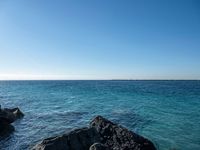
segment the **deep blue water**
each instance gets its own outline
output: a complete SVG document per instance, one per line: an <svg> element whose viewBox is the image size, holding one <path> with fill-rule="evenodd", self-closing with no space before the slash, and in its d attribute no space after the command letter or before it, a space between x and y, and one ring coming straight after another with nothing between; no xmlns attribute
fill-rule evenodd
<svg viewBox="0 0 200 150"><path fill-rule="evenodd" d="M41 139L66 132L72 129L88 125L88 122L96 115L102 115L152 140L158 149L163 150L200 150L200 81L0 81L0 104L4 107L14 107L18 106L24 112L25 116L22 120L19 120L14 123L16 130L11 135L0 140L0 149L5 150L18 150L29 149Z"/></svg>

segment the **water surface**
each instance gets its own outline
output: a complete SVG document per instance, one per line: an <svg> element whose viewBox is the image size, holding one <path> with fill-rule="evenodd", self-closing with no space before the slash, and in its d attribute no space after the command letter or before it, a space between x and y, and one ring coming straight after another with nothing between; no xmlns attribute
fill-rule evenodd
<svg viewBox="0 0 200 150"><path fill-rule="evenodd" d="M14 124L16 131L9 136L0 140L0 149L5 150L23 150L30 149L36 143L42 139L51 136L61 134L76 128L86 126L95 115L101 115L126 127L148 138L153 141L157 148L161 150L200 150L200 81L0 81L0 104L4 107L14 107L19 106L26 116L21 120L16 121Z"/></svg>

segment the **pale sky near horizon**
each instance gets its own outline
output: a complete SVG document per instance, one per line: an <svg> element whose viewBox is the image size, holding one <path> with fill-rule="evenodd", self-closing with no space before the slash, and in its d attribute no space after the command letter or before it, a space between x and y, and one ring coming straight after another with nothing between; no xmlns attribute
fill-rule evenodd
<svg viewBox="0 0 200 150"><path fill-rule="evenodd" d="M56 1L50 0L0 0L0 80L19 79L200 79L200 1L196 0L124 0L88 0L84 1L80 0L60 0Z"/></svg>

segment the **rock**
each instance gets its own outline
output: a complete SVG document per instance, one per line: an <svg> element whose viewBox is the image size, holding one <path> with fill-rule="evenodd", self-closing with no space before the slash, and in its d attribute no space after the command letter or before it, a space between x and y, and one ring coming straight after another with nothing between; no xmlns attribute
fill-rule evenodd
<svg viewBox="0 0 200 150"><path fill-rule="evenodd" d="M97 117L93 119L90 123L90 124L89 128L87 128L77 129L68 133L63 135L45 139L34 147L33 150L156 150L156 149L152 142L145 138L121 126L119 126L104 118L100 116L97 116Z"/></svg>
<svg viewBox="0 0 200 150"><path fill-rule="evenodd" d="M11 109L5 108L6 109L1 109L0 114L0 119L2 119L8 122L8 123L12 123L16 120L22 118L24 115L20 110L19 108L15 108Z"/></svg>
<svg viewBox="0 0 200 150"><path fill-rule="evenodd" d="M77 129L61 136L54 137L45 139L39 144L34 147L33 150L89 150L89 148L92 144L97 142L100 141L100 138L98 134L95 129L96 128L80 128L82 129Z"/></svg>
<svg viewBox="0 0 200 150"><path fill-rule="evenodd" d="M91 121L90 126L90 127L94 127L100 135L102 139L101 142L111 149L116 150L154 150L156 149L152 142L145 138L121 126L119 126L106 119L101 116L97 116Z"/></svg>
<svg viewBox="0 0 200 150"><path fill-rule="evenodd" d="M0 136L2 136L13 131L14 131L14 127L10 124L12 123L16 120L23 117L24 115L20 110L19 108L7 109L9 108L1 109L0 107Z"/></svg>
<svg viewBox="0 0 200 150"><path fill-rule="evenodd" d="M18 107L16 108L11 109L5 108L4 111L5 111L11 114L9 115L12 115L14 120L14 121L23 117L24 115Z"/></svg>
<svg viewBox="0 0 200 150"><path fill-rule="evenodd" d="M12 125L8 123L3 121L3 120L0 119L0 137L8 134L14 131L15 130L13 126Z"/></svg>
<svg viewBox="0 0 200 150"><path fill-rule="evenodd" d="M89 150L110 150L108 147L103 144L99 143L93 143L95 144L91 145Z"/></svg>

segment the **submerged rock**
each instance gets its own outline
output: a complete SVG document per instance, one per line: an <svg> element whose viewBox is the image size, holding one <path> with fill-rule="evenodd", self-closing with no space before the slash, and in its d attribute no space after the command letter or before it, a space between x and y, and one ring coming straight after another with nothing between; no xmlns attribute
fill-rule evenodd
<svg viewBox="0 0 200 150"><path fill-rule="evenodd" d="M16 120L23 117L24 115L20 110L19 108L7 109L9 108L1 109L0 107L0 136L7 134L13 131L14 131L14 127L10 124L12 123Z"/></svg>
<svg viewBox="0 0 200 150"><path fill-rule="evenodd" d="M44 140L33 148L33 150L156 150L156 149L152 142L145 138L123 127L113 123L110 121L100 116L97 116L97 117L93 119L90 123L90 124L89 128L84 128L75 130L61 136L58 136L50 138Z"/></svg>

